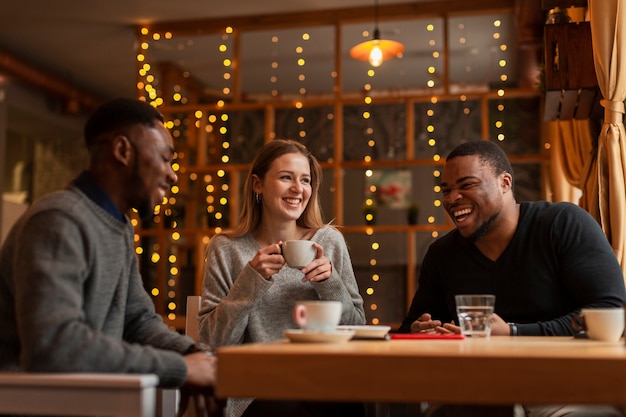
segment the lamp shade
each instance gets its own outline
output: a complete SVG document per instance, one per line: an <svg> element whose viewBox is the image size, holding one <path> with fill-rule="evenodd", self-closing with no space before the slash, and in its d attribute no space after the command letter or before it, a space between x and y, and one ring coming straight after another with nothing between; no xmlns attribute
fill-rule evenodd
<svg viewBox="0 0 626 417"><path fill-rule="evenodd" d="M364 61L369 61L372 66L378 66L385 60L399 57L404 51L404 46L402 43L391 40L379 39L376 38L371 40L360 43L351 48L349 52L350 56L354 59ZM380 52L379 56L375 56L377 52L376 50L373 57L372 51L379 47Z"/></svg>

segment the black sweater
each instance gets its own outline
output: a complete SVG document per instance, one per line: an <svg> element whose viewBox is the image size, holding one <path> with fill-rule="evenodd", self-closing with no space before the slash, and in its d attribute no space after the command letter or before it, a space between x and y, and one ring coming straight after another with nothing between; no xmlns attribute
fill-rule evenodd
<svg viewBox="0 0 626 417"><path fill-rule="evenodd" d="M425 313L430 313L433 319L448 322L456 319L454 295L466 293L487 293L496 295L495 311L504 321L517 323L519 335L574 335L570 317L584 307L622 307L626 294L622 272L611 247L597 222L585 211L571 203L525 202L521 204L519 224L514 236L506 249L496 261L492 261L483 255L472 242L464 238L455 230L432 243L426 254L420 271L418 288L408 313L398 331L408 334L412 322Z"/></svg>

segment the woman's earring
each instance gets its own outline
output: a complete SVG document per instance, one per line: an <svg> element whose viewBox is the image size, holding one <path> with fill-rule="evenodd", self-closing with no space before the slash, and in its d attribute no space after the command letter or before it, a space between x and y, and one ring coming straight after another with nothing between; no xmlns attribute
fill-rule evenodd
<svg viewBox="0 0 626 417"><path fill-rule="evenodd" d="M256 193L255 196L256 198L256 202L260 204L261 202L261 195L258 193Z"/></svg>

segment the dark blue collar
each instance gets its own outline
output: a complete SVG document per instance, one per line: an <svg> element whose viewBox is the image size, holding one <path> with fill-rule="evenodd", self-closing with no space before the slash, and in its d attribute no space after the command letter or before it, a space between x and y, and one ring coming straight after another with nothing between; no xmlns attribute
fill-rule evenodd
<svg viewBox="0 0 626 417"><path fill-rule="evenodd" d="M106 192L93 178L87 171L83 171L74 181L74 185L82 191L87 197L114 217L119 220L125 222L126 218L120 211Z"/></svg>

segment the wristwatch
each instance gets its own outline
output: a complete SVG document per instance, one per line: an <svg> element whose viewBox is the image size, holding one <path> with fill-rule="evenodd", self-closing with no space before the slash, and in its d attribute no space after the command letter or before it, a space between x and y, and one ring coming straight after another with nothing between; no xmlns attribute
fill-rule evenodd
<svg viewBox="0 0 626 417"><path fill-rule="evenodd" d="M518 329L517 324L509 322L511 323L506 323L509 325L510 329L510 336L518 336Z"/></svg>

